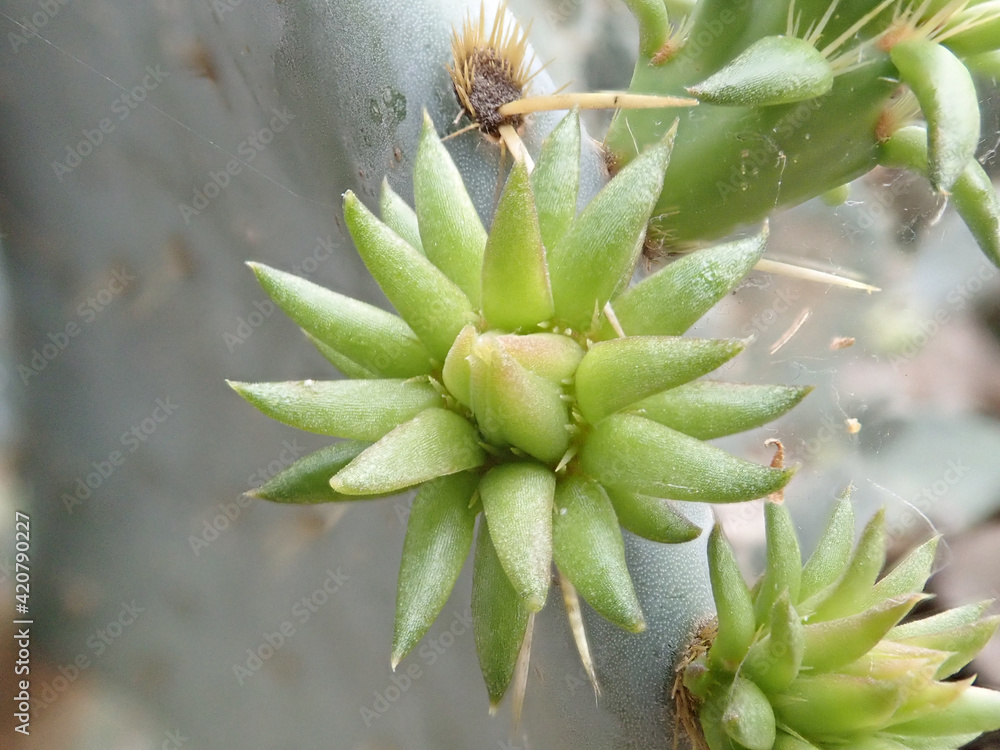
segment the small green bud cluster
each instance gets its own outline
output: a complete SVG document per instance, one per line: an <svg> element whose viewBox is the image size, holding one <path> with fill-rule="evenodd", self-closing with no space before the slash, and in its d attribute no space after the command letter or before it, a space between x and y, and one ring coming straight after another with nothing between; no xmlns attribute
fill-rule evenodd
<svg viewBox="0 0 1000 750"><path fill-rule="evenodd" d="M766 500L767 563L765 573L752 589L747 586L719 526L709 538L709 563L718 620L703 627L678 668L674 693L680 718L698 746L719 750L800 750L855 748L863 750L954 750L985 732L1000 728L1000 693L972 686L973 678L948 681L984 647L1000 624L1000 616L982 617L990 602L966 606L903 624L898 623L927 596L921 593L932 571L938 539L933 538L910 553L890 573L878 579L885 561L886 537L882 511L868 523L852 553L855 519L849 498L838 500L825 534L804 567L793 523L783 503Z"/></svg>
<svg viewBox="0 0 1000 750"><path fill-rule="evenodd" d="M746 462L703 441L766 424L795 405L810 389L696 380L739 354L746 342L681 337L685 330L739 283L765 250L764 233L690 255L630 287L652 209L661 190L673 140L673 131L620 172L577 216L580 154L579 116L574 111L545 139L533 173L517 162L508 177L487 233L449 155L426 119L414 166L415 210L384 184L380 220L350 192L344 198L345 222L361 256L399 316L259 264L251 264L265 290L348 380L231 385L263 413L301 429L346 439L304 458L254 492L275 502L313 503L385 496L418 486L404 542L391 661L394 667L417 644L442 609L476 538L472 600L475 640L491 703L498 703L510 683L531 616L547 601L553 563L598 613L632 632L646 627L626 564L620 526L659 542L684 542L701 534L673 501L737 502L767 495L785 486L793 471Z"/></svg>

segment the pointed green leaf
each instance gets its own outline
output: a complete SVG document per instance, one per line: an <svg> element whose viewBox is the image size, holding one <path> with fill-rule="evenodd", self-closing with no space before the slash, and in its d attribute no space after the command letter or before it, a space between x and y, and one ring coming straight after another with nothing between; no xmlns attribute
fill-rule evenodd
<svg viewBox="0 0 1000 750"><path fill-rule="evenodd" d="M419 232L417 217L415 211L391 188L387 178L383 180L379 207L381 219L385 224L420 253L424 254Z"/></svg>
<svg viewBox="0 0 1000 750"><path fill-rule="evenodd" d="M329 346L304 329L302 329L306 337L329 362L348 378L355 379L372 379L379 378L378 374L368 369Z"/></svg>
<svg viewBox="0 0 1000 750"><path fill-rule="evenodd" d="M837 674L823 674L815 676L800 676L782 693L772 697L771 702L778 722L809 739L826 735L843 736L880 727L887 723L901 701L904 688L899 684Z"/></svg>
<svg viewBox="0 0 1000 750"><path fill-rule="evenodd" d="M718 634L709 651L710 664L719 666L727 670L735 670L746 656L756 632L756 626L750 592L743 577L731 547L725 537L720 525L716 524L708 539L708 561L713 594L716 606L718 623Z"/></svg>
<svg viewBox="0 0 1000 750"><path fill-rule="evenodd" d="M909 86L917 98L928 124L929 177L936 190L949 191L974 157L980 136L980 117L977 92L970 74L962 62L946 47L926 39L914 38L895 43L890 52L890 56L900 75L901 80Z"/></svg>
<svg viewBox="0 0 1000 750"><path fill-rule="evenodd" d="M342 441L326 447L304 457L276 475L260 486L248 492L251 496L275 502L308 504L359 499L335 492L329 484L329 479L369 446L371 443L355 441Z"/></svg>
<svg viewBox="0 0 1000 750"><path fill-rule="evenodd" d="M555 495L556 511L553 524L553 546L556 565L567 577L585 601L599 613L613 623L632 632L641 632L646 626L625 561L623 540L614 510L603 488L595 482L577 476L567 478L558 484Z"/></svg>
<svg viewBox="0 0 1000 750"><path fill-rule="evenodd" d="M823 595L811 618L813 622L838 618L854 614L860 611L871 594L871 590L884 564L886 545L883 508L871 519L865 528L849 565L839 582L827 593Z"/></svg>
<svg viewBox="0 0 1000 750"><path fill-rule="evenodd" d="M942 633L955 628L959 628L977 622L993 603L991 599L979 603L966 605L897 626L889 634L889 639L898 640Z"/></svg>
<svg viewBox="0 0 1000 750"><path fill-rule="evenodd" d="M746 679L737 676L729 693L722 717L722 724L725 731L732 739L748 750L771 750L776 736L775 718L768 699L756 684Z"/></svg>
<svg viewBox="0 0 1000 750"><path fill-rule="evenodd" d="M802 387L740 384L715 381L697 381L667 390L636 403L633 409L644 417L701 440L708 440L756 428L779 417L796 405L812 390L812 386Z"/></svg>
<svg viewBox="0 0 1000 750"><path fill-rule="evenodd" d="M802 570L799 601L805 601L832 585L843 575L850 558L854 537L854 514L849 495L845 494L842 498L838 499L825 531L817 547Z"/></svg>
<svg viewBox="0 0 1000 750"><path fill-rule="evenodd" d="M344 211L345 221L361 257L386 296L427 347L434 357L443 361L455 338L466 324L472 322L473 314L469 298L434 265L373 215L349 190L344 196Z"/></svg>
<svg viewBox="0 0 1000 750"><path fill-rule="evenodd" d="M435 132L433 124L425 110L424 122L414 166L414 183L415 205L423 248L428 258L463 291L474 306L479 307L482 264L487 235L456 166Z"/></svg>
<svg viewBox="0 0 1000 750"><path fill-rule="evenodd" d="M758 623L763 624L770 619L771 609L775 601L782 592L787 591L791 600L797 600L799 591L802 566L801 555L794 523L784 503L765 500L766 554L767 562L765 572L758 587L755 602L755 613Z"/></svg>
<svg viewBox="0 0 1000 750"><path fill-rule="evenodd" d="M471 370L469 361L476 338L476 328L471 324L464 327L455 340L445 359L442 372L442 379L445 386L452 395L465 407L471 408Z"/></svg>
<svg viewBox="0 0 1000 750"><path fill-rule="evenodd" d="M1000 200L989 176L974 158L967 165L951 189L951 199L982 250L995 266L1000 266ZM882 145L879 162L885 166L907 168L925 175L928 175L927 134L925 128L913 126L899 129Z"/></svg>
<svg viewBox="0 0 1000 750"><path fill-rule="evenodd" d="M395 620L391 662L393 670L421 639L446 603L471 548L477 511L469 507L480 477L474 473L461 472L432 481L422 487L413 501L407 526L398 581Z"/></svg>
<svg viewBox="0 0 1000 750"><path fill-rule="evenodd" d="M659 392L681 385L715 369L742 351L745 343L737 340L687 338L667 336L631 336L597 343L589 349L578 366L575 379L577 400L581 412L590 423L597 423L606 416Z"/></svg>
<svg viewBox="0 0 1000 750"><path fill-rule="evenodd" d="M397 426L428 408L441 405L440 394L423 378L418 380L381 379L377 380L297 381L270 383L245 383L228 381L229 385L240 395L263 413L286 424L314 433L360 440L375 441Z"/></svg>
<svg viewBox="0 0 1000 750"><path fill-rule="evenodd" d="M913 595L888 600L861 613L838 619L805 625L805 648L802 665L817 671L832 671L859 658L868 652L918 603L927 597Z"/></svg>
<svg viewBox="0 0 1000 750"><path fill-rule="evenodd" d="M401 318L371 305L336 293L305 280L258 263L249 263L260 284L272 299L302 328L317 339L367 370L381 377L405 378L431 372L430 354L414 333Z"/></svg>
<svg viewBox="0 0 1000 750"><path fill-rule="evenodd" d="M556 315L574 328L585 331L590 329L595 315L603 309L605 303L629 280L640 253L648 219L662 188L663 180L676 130L676 125L664 138L633 161L609 182L588 205L560 241L551 248L548 254L551 283Z"/></svg>
<svg viewBox="0 0 1000 750"><path fill-rule="evenodd" d="M487 522L483 518L478 533L474 561L472 603L473 628L477 654L488 691L491 706L498 705L510 684L527 628L529 613L522 603L504 571L493 545Z"/></svg>
<svg viewBox="0 0 1000 750"><path fill-rule="evenodd" d="M599 423L589 437L580 454L580 464L587 474L607 485L655 497L710 502L738 502L767 495L783 487L795 472L791 469L775 469L745 461L710 445L638 416L627 414L615 414Z"/></svg>
<svg viewBox="0 0 1000 750"><path fill-rule="evenodd" d="M927 670L928 681L922 684L910 674L907 679L908 690L903 702L894 714L891 725L886 731L892 731L895 725L901 724L942 711L954 703L972 684L975 678L945 682L936 682L932 680L933 670Z"/></svg>
<svg viewBox="0 0 1000 750"><path fill-rule="evenodd" d="M738 285L762 256L766 246L768 233L766 228L758 235L697 251L681 258L629 288L612 301L612 308L623 331L629 335L681 335L722 298ZM602 337L607 339L616 335L606 318L602 324Z"/></svg>
<svg viewBox="0 0 1000 750"><path fill-rule="evenodd" d="M565 454L570 442L568 405L558 385L530 372L516 361L496 337L482 336L474 343L471 361L471 394L472 408L481 432L497 445L512 445L543 462L556 462Z"/></svg>
<svg viewBox="0 0 1000 750"><path fill-rule="evenodd" d="M900 735L927 736L940 736L954 734L980 733L1000 729L1000 692L974 686L966 689L958 699L949 706L941 711L892 727L892 733Z"/></svg>
<svg viewBox="0 0 1000 750"><path fill-rule="evenodd" d="M950 652L950 656L940 666L935 675L935 679L946 679L967 665L986 645L995 633L1000 623L1000 615L987 618L938 632L906 637L900 637L896 631L905 630L905 625L893 630L888 637L903 644Z"/></svg>
<svg viewBox="0 0 1000 750"><path fill-rule="evenodd" d="M799 673L805 648L805 639L804 628L800 617L790 602L788 592L784 591L776 600L770 614L770 632L762 639L753 644L740 668L742 673L761 687L766 692L771 693L785 689Z"/></svg>
<svg viewBox="0 0 1000 750"><path fill-rule="evenodd" d="M509 330L534 327L552 318L554 312L544 250L528 172L525 163L517 163L512 169L496 210L483 257L482 280L482 307L484 316L491 327Z"/></svg>
<svg viewBox="0 0 1000 750"><path fill-rule="evenodd" d="M743 750L725 731L722 720L726 707L727 691L720 689L713 692L699 708L698 714L705 740L710 750Z"/></svg>
<svg viewBox="0 0 1000 750"><path fill-rule="evenodd" d="M574 108L543 141L537 164L531 176L542 240L545 247L552 248L564 235L575 218L580 178L580 133L579 112Z"/></svg>
<svg viewBox="0 0 1000 750"><path fill-rule="evenodd" d="M486 460L477 431L469 422L453 412L438 408L431 408L396 428L363 452L329 481L334 490L351 495L395 492L443 476L478 467Z"/></svg>
<svg viewBox="0 0 1000 750"><path fill-rule="evenodd" d="M798 102L824 95L832 88L834 77L833 67L823 54L807 41L791 36L769 36L757 40L728 64L701 83L687 88L688 92L702 100L715 104L733 106L768 106Z"/></svg>
<svg viewBox="0 0 1000 750"><path fill-rule="evenodd" d="M518 362L533 373L556 383L561 383L573 377L585 353L582 347L571 338L560 334L544 333L537 333L526 335L503 335L498 337L499 341Z"/></svg>
<svg viewBox="0 0 1000 750"><path fill-rule="evenodd" d="M503 567L524 605L530 611L540 611L544 605L551 577L553 500L556 482L555 475L548 468L532 463L508 463L493 468L483 478L480 487L480 495L495 549Z"/></svg>
<svg viewBox="0 0 1000 750"><path fill-rule="evenodd" d="M939 535L929 540L914 550L889 573L876 584L865 604L866 608L874 606L889 599L923 591L925 584L931 575L939 539Z"/></svg>
<svg viewBox="0 0 1000 750"><path fill-rule="evenodd" d="M672 501L638 494L622 490L607 488L607 492L615 510L618 520L622 527L637 535L650 540L663 543L681 543L693 540L699 536L702 530L679 512Z"/></svg>

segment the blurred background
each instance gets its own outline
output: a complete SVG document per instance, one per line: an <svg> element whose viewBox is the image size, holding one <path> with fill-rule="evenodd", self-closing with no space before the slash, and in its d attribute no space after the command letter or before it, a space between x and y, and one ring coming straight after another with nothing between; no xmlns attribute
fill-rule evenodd
<svg viewBox="0 0 1000 750"><path fill-rule="evenodd" d="M404 193L422 105L419 83L348 108L344 91L358 72L333 44L320 2L242 0L0 0L0 337L0 689L13 696L14 511L31 517L32 733L20 746L36 748L340 748L356 750L612 748L616 727L587 687L557 604L539 619L523 727L513 732L507 709L490 718L469 627L469 570L425 641L394 676L388 664L396 579L410 497L353 506L294 508L249 501L240 495L325 442L265 419L228 390L223 379L276 380L334 376L329 366L267 300L242 262L254 258L359 298L385 304L342 230L338 199L349 187L370 198L384 174ZM833 208L817 200L774 218L768 256L854 276L883 289L873 294L756 273L691 333L755 338L748 351L718 374L728 380L816 385L816 391L791 415L759 431L719 442L744 457L767 462L764 439L778 436L801 469L786 494L807 550L819 535L832 499L852 484L860 519L885 506L895 555L938 531L946 535L930 608L996 598L1000 582L1000 272L986 261L963 226L918 177L879 169L853 185L848 202ZM520 20L535 18L531 39L555 83L582 91L627 86L637 29L621 3L608 0L511 1ZM724 520L749 575L760 570L763 528L757 503L726 509ZM1000 96L994 81L981 81L985 167L1000 174ZM974 665L982 684L1000 688L1000 643L993 643ZM377 54L393 55L422 42L421 30L402 28ZM496 163L492 147L475 144L462 164ZM0 746L16 734L7 708L0 716ZM596 113L587 124L598 138L608 119ZM446 4L457 21L464 4Z"/></svg>

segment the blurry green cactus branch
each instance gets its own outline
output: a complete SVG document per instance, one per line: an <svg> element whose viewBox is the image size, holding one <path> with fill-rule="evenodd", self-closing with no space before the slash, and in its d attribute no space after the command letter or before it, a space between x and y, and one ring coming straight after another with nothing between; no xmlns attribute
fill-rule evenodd
<svg viewBox="0 0 1000 750"><path fill-rule="evenodd" d="M265 290L348 380L230 384L266 415L298 428L345 439L298 462L253 493L270 501L307 503L372 498L420 486L409 519L400 574L392 662L395 666L421 639L444 605L472 545L476 520L480 516L474 567L473 612L477 648L491 703L496 704L510 685L531 618L546 603L553 561L583 599L605 618L630 631L646 625L625 562L621 527L661 543L687 542L701 534L676 501L738 502L771 494L786 485L794 471L750 463L704 441L757 427L792 409L811 389L697 380L739 354L746 342L683 337L685 330L739 283L764 252L766 232L692 254L630 287L650 213L661 188L673 144L673 130L613 178L577 216L581 132L575 110L544 141L533 173L521 162L511 169L487 233L449 156L427 118L414 165L415 208L411 208L384 184L380 220L349 191L343 200L346 224L363 260L399 315L394 315L261 264L250 264Z"/></svg>
<svg viewBox="0 0 1000 750"><path fill-rule="evenodd" d="M653 234L668 246L725 235L742 224L759 221L779 206L791 206L839 187L882 164L904 166L925 175L938 192L952 197L986 255L1000 266L1000 211L994 189L974 157L980 140L980 117L973 72L996 77L1000 68L1000 3L971 0L735 0L702 0L674 19L665 33L663 13L652 12L655 2L627 2L640 24L639 57L629 91L636 93L697 96L702 106L670 111L619 110L605 140L611 164L622 166L662 136L675 114L681 121L671 166L654 212ZM889 140L921 119L926 123L923 156L916 155L909 135L906 157Z"/></svg>

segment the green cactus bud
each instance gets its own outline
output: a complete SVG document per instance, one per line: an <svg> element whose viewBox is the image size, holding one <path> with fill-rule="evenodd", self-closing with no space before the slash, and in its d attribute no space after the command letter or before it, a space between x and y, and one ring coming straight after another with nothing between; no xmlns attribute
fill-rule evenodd
<svg viewBox="0 0 1000 750"><path fill-rule="evenodd" d="M759 235L699 251L682 258L623 292L614 302L614 313L621 328L627 335L680 335L717 302L736 287L762 256L766 245L767 229ZM607 339L616 333L606 319L601 330Z"/></svg>
<svg viewBox="0 0 1000 750"><path fill-rule="evenodd" d="M756 625L750 591L743 578L732 550L724 536L721 526L715 525L709 538L708 554L713 592L717 610L718 632L709 655L714 663L730 667L738 665L746 655L756 631Z"/></svg>
<svg viewBox="0 0 1000 750"><path fill-rule="evenodd" d="M529 176L525 164L514 166L500 199L486 246L482 271L482 303L484 316L491 327L512 330L531 328L553 316L553 309L544 249Z"/></svg>
<svg viewBox="0 0 1000 750"><path fill-rule="evenodd" d="M579 364L576 374L576 395L581 412L588 421L595 424L605 417L654 394L678 386L715 369L742 351L745 345L741 341L709 340L660 336L631 336L598 343L591 347Z"/></svg>
<svg viewBox="0 0 1000 750"><path fill-rule="evenodd" d="M700 535L702 529L694 524L678 511L672 501L647 496L612 488L606 488L619 522L622 527L644 538L665 543L678 543L693 540Z"/></svg>
<svg viewBox="0 0 1000 750"><path fill-rule="evenodd" d="M796 387L740 384L713 381L697 381L664 391L634 404L632 410L646 418L698 439L707 440L756 428L779 417L796 405L811 391L811 387Z"/></svg>
<svg viewBox="0 0 1000 750"><path fill-rule="evenodd" d="M548 248L554 247L567 231L576 216L580 179L580 127L578 111L573 110L546 138L543 143L536 167L531 176L537 211L538 221L544 246Z"/></svg>
<svg viewBox="0 0 1000 750"><path fill-rule="evenodd" d="M550 249L548 259L556 316L573 328L587 330L604 305L629 279L639 256L648 218L662 185L676 131L670 130L667 135L608 183L588 205L560 240Z"/></svg>
<svg viewBox="0 0 1000 750"><path fill-rule="evenodd" d="M305 458L258 491L277 502L315 502L380 496L421 485L403 545L392 664L416 645L446 600L469 547L473 520L481 513L473 575L473 604L477 649L492 704L500 700L510 684L532 613L545 603L553 563L600 615L630 631L646 625L625 562L622 526L661 544L691 541L701 532L678 499L735 502L767 495L785 486L794 472L749 463L667 425L676 425L705 438L752 428L783 413L805 394L805 389L688 383L739 353L741 341L684 339L677 336L737 284L763 252L763 234L683 259L627 291L670 152L670 135L622 172L577 216L580 148L579 116L572 112L545 142L534 174L518 163L508 177L487 235L446 152L429 126L424 129L415 167L415 213L384 183L379 220L350 192L344 198L345 221L359 252L400 317L262 266L253 266L262 283L348 381L233 385L268 415L299 427L352 439ZM618 309L624 311L625 331L611 324ZM639 324L648 318L656 329L647 335Z"/></svg>
<svg viewBox="0 0 1000 750"><path fill-rule="evenodd" d="M531 463L512 463L494 467L481 480L480 495L485 515L490 527L493 544L504 570L528 611L539 611L544 605L550 581L553 543L553 507L556 482L556 476L545 467Z"/></svg>
<svg viewBox="0 0 1000 750"><path fill-rule="evenodd" d="M301 458L260 486L246 493L254 497L281 503L319 503L357 499L335 492L329 483L329 478L338 472L368 447L371 443L355 441L341 441Z"/></svg>
<svg viewBox="0 0 1000 750"><path fill-rule="evenodd" d="M903 625L896 624L927 596L918 593L930 574L936 539L922 545L879 582L875 582L885 559L883 513L878 513L865 529L852 557L853 515L845 498L838 502L824 536L800 576L801 607L794 607L787 587L774 598L770 593L779 581L795 581L786 568L799 557L794 528L778 502L767 506L768 563L763 580L751 590L744 581L719 527L711 533L708 550L710 575L717 607L717 634L712 640L710 626L700 626L687 653L705 654L679 665L684 693L675 696L678 711L695 704L700 723L685 722L696 747L761 747L800 750L847 747L955 750L981 733L1000 728L1000 698L996 693L971 686L972 680L942 682L969 661L995 632L1000 618L981 618L988 604L972 605ZM771 736L765 703L778 730Z"/></svg>
<svg viewBox="0 0 1000 750"><path fill-rule="evenodd" d="M752 682L737 676L728 695L721 722L726 734L741 746L751 750L770 750L774 744L776 733L775 717L767 696Z"/></svg>
<svg viewBox="0 0 1000 750"><path fill-rule="evenodd" d="M687 87L687 91L703 101L728 106L769 106L792 103L824 95L833 87L834 71L828 60L808 41L788 36L767 36L755 42L723 68L701 83Z"/></svg>
<svg viewBox="0 0 1000 750"><path fill-rule="evenodd" d="M429 482L421 488L411 506L398 581L396 613L391 660L393 669L420 640L438 615L448 598L472 546L476 514L470 503L479 483L478 476L469 472L462 472Z"/></svg>
<svg viewBox="0 0 1000 750"><path fill-rule="evenodd" d="M471 361L472 409L485 436L502 445L511 445L544 462L558 462L569 448L570 440L568 406L558 385L529 371L514 359L499 340L493 337L481 337L473 347Z"/></svg>
<svg viewBox="0 0 1000 750"><path fill-rule="evenodd" d="M351 495L389 493L408 488L439 477L478 467L483 464L485 457L474 428L466 421L453 412L438 408L426 409L409 421L398 426L360 454L329 480L334 490Z"/></svg>
<svg viewBox="0 0 1000 750"><path fill-rule="evenodd" d="M487 236L459 172L447 151L439 140L429 117L425 111L423 128L414 167L414 183L415 211L418 218L421 240L428 259L462 290L473 305L479 305L481 286L481 271Z"/></svg>
<svg viewBox="0 0 1000 750"><path fill-rule="evenodd" d="M491 707L499 704L510 683L527 629L529 614L504 571L493 544L486 520L480 522L474 558L472 604L473 630L478 658L487 687Z"/></svg>
<svg viewBox="0 0 1000 750"><path fill-rule="evenodd" d="M759 624L766 622L777 599L783 592L787 592L791 600L797 600L799 595L802 566L801 556L793 522L784 503L767 500L765 504L765 525L768 542L766 553L767 561L765 572L757 588L755 603L755 616Z"/></svg>
<svg viewBox="0 0 1000 750"><path fill-rule="evenodd" d="M553 523L553 548L556 563L587 603L609 620L630 631L639 632L645 629L645 622L625 563L624 546L613 507L603 488L595 482L579 477L569 477L558 484L555 496L555 515Z"/></svg>
<svg viewBox="0 0 1000 750"><path fill-rule="evenodd" d="M248 263L261 285L278 306L309 334L364 369L384 378L406 378L431 373L430 354L420 340L401 318L371 305L343 296L300 278L257 263Z"/></svg>
<svg viewBox="0 0 1000 750"><path fill-rule="evenodd" d="M427 346L433 356L443 361L456 337L465 325L472 322L473 315L469 298L436 266L381 222L349 190L344 199L344 217L351 235L366 265L386 295L410 326Z"/></svg>
<svg viewBox="0 0 1000 750"><path fill-rule="evenodd" d="M629 414L614 414L598 424L581 451L580 463L585 472L608 485L655 497L713 502L739 502L775 492L786 484L794 472L756 465L735 457L719 449L641 417Z"/></svg>
<svg viewBox="0 0 1000 750"><path fill-rule="evenodd" d="M440 405L440 395L425 379L412 381L382 379L374 380L306 381L256 384L229 382L230 386L246 400L267 415L286 424L314 433L368 441L378 440L400 423L413 418L426 409Z"/></svg>
<svg viewBox="0 0 1000 750"><path fill-rule="evenodd" d="M387 177L382 183L379 207L380 216L382 221L421 254L425 254L420 238L418 220L415 212L390 186Z"/></svg>

